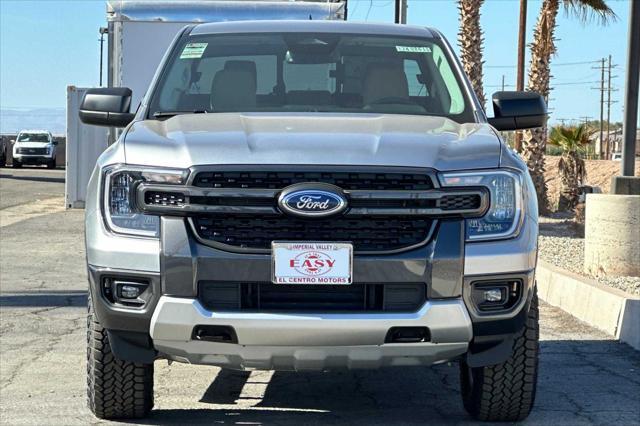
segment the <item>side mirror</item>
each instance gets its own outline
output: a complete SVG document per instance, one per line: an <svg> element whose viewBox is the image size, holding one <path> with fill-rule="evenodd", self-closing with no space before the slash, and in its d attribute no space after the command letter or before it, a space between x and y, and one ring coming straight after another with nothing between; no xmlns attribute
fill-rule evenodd
<svg viewBox="0 0 640 426"><path fill-rule="evenodd" d="M84 124L115 127L125 127L132 121L135 115L129 112L131 103L132 91L128 88L93 88L86 91L80 107L79 118Z"/></svg>
<svg viewBox="0 0 640 426"><path fill-rule="evenodd" d="M11 139L10 142L12 144L13 144L17 141L15 139Z"/></svg>
<svg viewBox="0 0 640 426"><path fill-rule="evenodd" d="M59 143L57 140L53 140L52 143L52 145L56 145L56 147Z"/></svg>
<svg viewBox="0 0 640 426"><path fill-rule="evenodd" d="M544 125L547 113L546 105L541 95L535 92L515 91L501 91L493 94L492 99L495 118L489 118L489 123L498 130L516 130L540 127Z"/></svg>

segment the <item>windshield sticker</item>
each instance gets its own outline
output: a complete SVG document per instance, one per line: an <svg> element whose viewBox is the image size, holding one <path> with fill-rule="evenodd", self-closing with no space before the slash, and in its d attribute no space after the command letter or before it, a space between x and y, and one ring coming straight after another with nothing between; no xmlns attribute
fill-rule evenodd
<svg viewBox="0 0 640 426"><path fill-rule="evenodd" d="M418 46L396 46L396 50L397 52L418 53L431 53L431 49L430 47Z"/></svg>
<svg viewBox="0 0 640 426"><path fill-rule="evenodd" d="M188 43L184 48L180 56L180 59L197 59L201 58L209 43Z"/></svg>

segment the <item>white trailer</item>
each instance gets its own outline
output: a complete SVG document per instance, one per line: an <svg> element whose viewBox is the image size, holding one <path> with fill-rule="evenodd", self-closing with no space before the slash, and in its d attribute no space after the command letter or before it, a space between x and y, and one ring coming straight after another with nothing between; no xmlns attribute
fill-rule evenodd
<svg viewBox="0 0 640 426"><path fill-rule="evenodd" d="M108 40L107 46L108 86L113 87L129 87L132 91L132 110L137 107L144 95L158 65L170 43L178 32L188 24L206 22L277 19L318 20L343 20L346 15L346 1L342 0L153 0L147 1L107 0L107 18ZM117 131L113 129L107 132L86 130L77 118L79 102L75 98L82 89L74 89L67 106L67 141L75 141L67 144L66 195L67 208L83 207L85 191L89 176L99 155L117 137ZM87 144L92 147L81 146Z"/></svg>
<svg viewBox="0 0 640 426"><path fill-rule="evenodd" d="M73 86L67 86L66 157L65 202L66 208L84 208L87 184L96 161L100 154L108 147L107 138L107 129L103 127L85 125L80 120L77 113L87 88L80 88Z"/></svg>

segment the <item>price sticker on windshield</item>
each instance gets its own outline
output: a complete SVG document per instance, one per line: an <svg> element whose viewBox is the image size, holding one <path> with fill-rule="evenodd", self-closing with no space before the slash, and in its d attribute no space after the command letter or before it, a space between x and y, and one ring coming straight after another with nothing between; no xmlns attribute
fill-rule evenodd
<svg viewBox="0 0 640 426"><path fill-rule="evenodd" d="M431 53L431 48L423 46L396 46L396 50L397 52L410 53Z"/></svg>
<svg viewBox="0 0 640 426"><path fill-rule="evenodd" d="M202 57L209 43L188 43L184 48L180 56L180 59L198 59Z"/></svg>

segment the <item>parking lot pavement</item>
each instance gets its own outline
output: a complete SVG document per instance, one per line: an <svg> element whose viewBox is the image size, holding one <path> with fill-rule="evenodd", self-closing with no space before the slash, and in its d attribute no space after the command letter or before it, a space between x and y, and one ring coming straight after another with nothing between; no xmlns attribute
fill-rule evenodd
<svg viewBox="0 0 640 426"><path fill-rule="evenodd" d="M61 211L34 217L0 227L0 424L52 424L61 425L99 423L85 407L85 348L86 278L83 247L82 211ZM314 373L233 372L211 367L181 365L158 360L156 364L156 404L151 416L141 424L280 424L284 425L317 424L433 424L470 422L460 403L457 365L453 364L427 368L404 368L373 371ZM578 425L583 424L640 424L640 353L579 322L563 312L543 304L542 315L540 378L536 406L526 424Z"/></svg>
<svg viewBox="0 0 640 426"><path fill-rule="evenodd" d="M0 209L4 209L9 207L22 205L40 200L48 199L58 197L64 197L64 189L65 169L48 169L40 167L26 167L18 169L8 168L0 168Z"/></svg>

